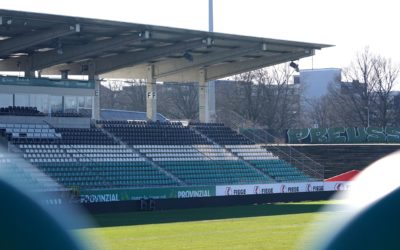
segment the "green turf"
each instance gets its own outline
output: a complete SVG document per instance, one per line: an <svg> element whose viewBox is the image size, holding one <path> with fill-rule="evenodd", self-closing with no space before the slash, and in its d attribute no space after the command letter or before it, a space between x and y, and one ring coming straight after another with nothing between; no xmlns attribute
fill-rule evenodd
<svg viewBox="0 0 400 250"><path fill-rule="evenodd" d="M94 218L101 227L78 230L92 238L97 237L103 239L104 249L216 249L295 249L302 238L309 225L313 223L319 214L319 210L324 203L315 202L313 203L301 203L230 207L161 211L154 212L99 215Z"/></svg>

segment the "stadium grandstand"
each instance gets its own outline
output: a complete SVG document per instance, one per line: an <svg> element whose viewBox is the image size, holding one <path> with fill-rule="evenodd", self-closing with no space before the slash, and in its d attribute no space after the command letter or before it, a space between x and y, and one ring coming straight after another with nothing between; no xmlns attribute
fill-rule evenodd
<svg viewBox="0 0 400 250"><path fill-rule="evenodd" d="M251 140L221 123L211 122L208 110L208 81L313 55L315 50L324 48L328 45L260 38L93 19L4 10L0 10L0 71L4 73L0 78L0 141L6 150L0 157L2 168L9 170L18 165L13 174L29 182L37 183L42 191L72 191L81 203L137 200L145 198L176 198L252 194L259 194L258 187L268 187L264 193L304 192L315 186L318 192L324 177L323 167L315 162L285 158L272 150ZM199 121L187 124L171 121L157 114L157 96L155 84L163 81L186 82L199 82ZM102 78L146 79L147 97L147 109L145 114L125 112L122 119L115 118L115 113L107 110L100 111L99 96L100 83ZM59 185L48 184L45 175L56 181ZM130 119L139 115L142 119Z"/></svg>

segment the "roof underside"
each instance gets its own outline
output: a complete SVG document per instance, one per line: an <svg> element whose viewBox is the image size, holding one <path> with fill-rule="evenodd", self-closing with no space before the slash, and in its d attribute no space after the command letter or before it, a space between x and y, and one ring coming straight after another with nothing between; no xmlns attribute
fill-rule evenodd
<svg viewBox="0 0 400 250"><path fill-rule="evenodd" d="M59 74L63 70L68 70L71 75L87 75L92 74L110 78L147 78L147 65L154 64L154 77L159 81L193 82L199 80L199 70L206 69L205 80L212 80L313 55L315 50L325 48L331 45L308 43L262 38L216 33L139 24L84 18L14 11L0 9L0 71L22 71L31 72L39 70L45 75L50 74Z"/></svg>

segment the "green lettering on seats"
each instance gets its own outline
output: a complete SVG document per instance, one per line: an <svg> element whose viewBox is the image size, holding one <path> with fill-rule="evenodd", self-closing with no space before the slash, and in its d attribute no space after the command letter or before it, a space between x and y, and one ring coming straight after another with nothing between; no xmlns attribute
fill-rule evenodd
<svg viewBox="0 0 400 250"><path fill-rule="evenodd" d="M294 144L298 143L302 143L304 139L306 139L309 135L309 129L307 128L303 129L290 129L287 131L288 141L289 145L290 143Z"/></svg>
<svg viewBox="0 0 400 250"><path fill-rule="evenodd" d="M400 128L396 128L388 127L386 129L386 133L387 137L386 138L388 143L399 143L400 141Z"/></svg>
<svg viewBox="0 0 400 250"><path fill-rule="evenodd" d="M327 129L325 128L311 128L310 131L311 143L316 144L320 144L327 143L327 138L326 133L327 135Z"/></svg>
<svg viewBox="0 0 400 250"><path fill-rule="evenodd" d="M341 127L343 128L329 128L328 131L328 142L331 143L346 143L346 136L341 135L345 133L345 128Z"/></svg>
<svg viewBox="0 0 400 250"><path fill-rule="evenodd" d="M385 142L386 136L385 138L384 129L381 127L369 127L365 129L368 135L367 137L367 141L370 142L377 143L381 143Z"/></svg>
<svg viewBox="0 0 400 250"><path fill-rule="evenodd" d="M365 128L357 128L351 127L353 128L346 128L347 138L348 143L362 143L366 142L367 138L367 134L365 130Z"/></svg>

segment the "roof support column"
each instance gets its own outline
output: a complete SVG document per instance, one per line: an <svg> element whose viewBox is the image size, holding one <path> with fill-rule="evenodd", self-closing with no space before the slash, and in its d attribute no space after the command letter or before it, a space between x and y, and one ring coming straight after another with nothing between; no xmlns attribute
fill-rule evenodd
<svg viewBox="0 0 400 250"><path fill-rule="evenodd" d="M203 123L206 123L210 121L209 112L208 90L208 84L206 81L206 73L207 73L206 69L200 69L199 72L199 121Z"/></svg>
<svg viewBox="0 0 400 250"><path fill-rule="evenodd" d="M207 81L208 99L208 106L209 118L209 122L216 122L216 108L215 106L216 102L215 98L215 85L216 81L209 81L208 83Z"/></svg>
<svg viewBox="0 0 400 250"><path fill-rule="evenodd" d="M148 65L147 68L147 73L146 94L146 115L148 120L155 121L157 120L157 91L156 80L154 76L154 65Z"/></svg>
<svg viewBox="0 0 400 250"><path fill-rule="evenodd" d="M35 72L31 70L28 70L24 71L24 77L29 78L34 78L35 76Z"/></svg>
<svg viewBox="0 0 400 250"><path fill-rule="evenodd" d="M92 61L90 64L89 62L89 81L94 81L95 85L93 100L92 107L92 119L96 120L100 120L100 87L101 81L99 75L96 75L95 72L95 65Z"/></svg>
<svg viewBox="0 0 400 250"><path fill-rule="evenodd" d="M27 61L26 67L23 69L24 73L24 77L29 78L33 78L35 77L35 73L32 67L32 61L30 57ZM18 67L20 67L19 65Z"/></svg>

